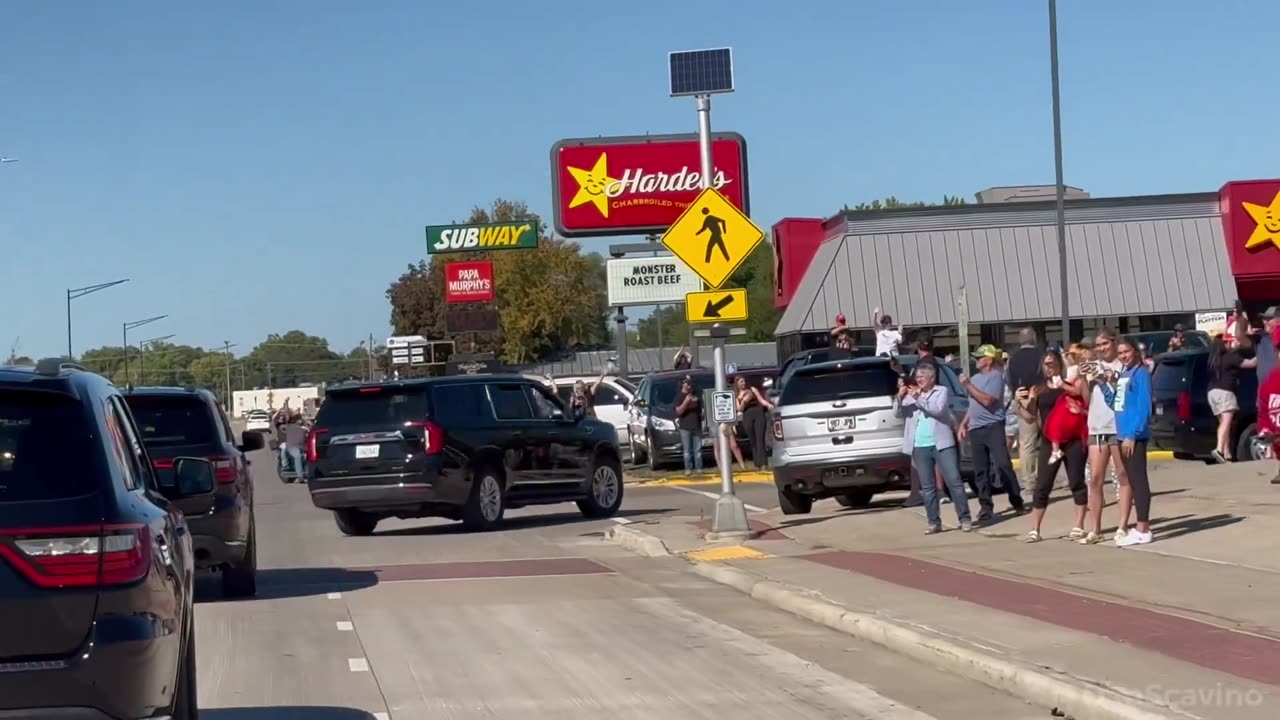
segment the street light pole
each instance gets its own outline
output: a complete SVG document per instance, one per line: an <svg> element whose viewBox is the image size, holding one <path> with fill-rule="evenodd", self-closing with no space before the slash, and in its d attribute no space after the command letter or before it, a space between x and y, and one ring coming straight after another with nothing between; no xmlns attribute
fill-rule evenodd
<svg viewBox="0 0 1280 720"><path fill-rule="evenodd" d="M173 338L177 334L171 334L142 341L139 344L140 349L139 356L139 385L145 385L145 350L148 345Z"/></svg>
<svg viewBox="0 0 1280 720"><path fill-rule="evenodd" d="M155 322L169 317L166 315L161 315L142 320L122 323L122 334L124 357L124 365L125 385L129 386L129 360L128 335L129 331Z"/></svg>
<svg viewBox="0 0 1280 720"><path fill-rule="evenodd" d="M67 360L74 360L72 344L72 315L71 300L128 282L128 278L79 288L70 288L66 290L67 336Z"/></svg>
<svg viewBox="0 0 1280 720"><path fill-rule="evenodd" d="M1064 208L1065 194L1061 124L1056 0L1048 0L1052 105L1055 162L1057 239L1060 268L1062 345L1064 349L1070 342L1070 320L1067 264L1068 260Z"/></svg>

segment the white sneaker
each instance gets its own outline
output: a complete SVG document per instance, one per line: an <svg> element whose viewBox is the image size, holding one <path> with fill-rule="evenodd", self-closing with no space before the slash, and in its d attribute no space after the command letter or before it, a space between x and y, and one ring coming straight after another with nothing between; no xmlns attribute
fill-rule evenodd
<svg viewBox="0 0 1280 720"><path fill-rule="evenodd" d="M1116 543L1117 547L1128 547L1137 545L1150 544L1153 540L1153 536L1151 532L1140 532L1132 528L1124 538L1117 538Z"/></svg>

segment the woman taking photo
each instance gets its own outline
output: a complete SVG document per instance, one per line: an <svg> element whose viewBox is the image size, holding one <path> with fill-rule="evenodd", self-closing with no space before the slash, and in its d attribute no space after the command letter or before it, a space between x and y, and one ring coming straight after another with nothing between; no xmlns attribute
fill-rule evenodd
<svg viewBox="0 0 1280 720"><path fill-rule="evenodd" d="M916 366L914 387L900 380L898 393L894 401L896 415L906 419L906 428L903 440L903 451L912 457L913 464L922 478L934 478L935 468L939 468L956 511L961 530L969 533L973 528L968 502L959 468L959 458L947 388L936 384L937 372L935 365L925 363ZM933 482L922 482L920 488L927 519L926 534L934 534L942 531L938 492Z"/></svg>
<svg viewBox="0 0 1280 720"><path fill-rule="evenodd" d="M1236 393L1241 370L1254 368L1257 364L1257 357L1245 359L1238 348L1238 343L1230 343L1221 335L1215 335L1210 356L1210 379L1208 397L1210 407L1217 420L1217 446L1211 454L1214 460L1219 463L1231 462L1233 454L1230 444L1234 419L1240 410Z"/></svg>
<svg viewBox="0 0 1280 720"><path fill-rule="evenodd" d="M739 375L734 381L736 405L745 431L750 443L753 464L756 469L763 469L767 463L767 453L766 438L768 427L768 418L767 411L773 407L759 389L749 384L745 376Z"/></svg>
<svg viewBox="0 0 1280 720"><path fill-rule="evenodd" d="M1132 492L1134 509L1137 519L1135 527L1122 534L1117 534L1115 541L1119 547L1147 544L1153 539L1149 523L1151 493L1147 467L1147 443L1150 437L1149 425L1152 407L1152 380L1142 350L1136 342L1128 337L1119 341L1119 356L1124 369L1113 390L1109 386L1103 389L1116 415L1117 438L1120 443L1121 453Z"/></svg>
<svg viewBox="0 0 1280 720"><path fill-rule="evenodd" d="M1087 455L1084 436L1072 438L1060 445L1061 458L1052 460L1053 446L1041 436L1038 459L1038 469L1032 505L1032 529L1024 538L1026 542L1039 542L1042 538L1041 527L1059 469L1065 464L1068 482L1075 506L1075 522L1067 538L1077 540L1085 537L1084 525L1088 499L1085 471ZM1020 402L1015 404L1022 419L1027 423L1034 423L1041 428L1045 427L1054 408L1065 395L1083 399L1087 390L1085 381L1078 377L1066 380L1064 364L1057 352L1049 351L1043 355L1041 381L1031 388L1021 388L1017 391Z"/></svg>

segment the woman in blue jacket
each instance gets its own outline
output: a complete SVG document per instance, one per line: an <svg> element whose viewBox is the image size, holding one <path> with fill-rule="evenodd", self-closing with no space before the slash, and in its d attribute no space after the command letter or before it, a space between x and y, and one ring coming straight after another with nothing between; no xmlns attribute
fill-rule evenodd
<svg viewBox="0 0 1280 720"><path fill-rule="evenodd" d="M1137 520L1135 527L1127 530L1120 528L1115 541L1119 547L1149 544L1153 539L1149 523L1151 495L1147 464L1147 445L1150 438L1150 422L1153 404L1151 374L1145 363L1138 343L1130 338L1120 338L1118 345L1119 359L1125 367L1114 389L1104 385L1104 395L1116 414L1117 439L1121 444L1121 453L1132 490L1134 507Z"/></svg>

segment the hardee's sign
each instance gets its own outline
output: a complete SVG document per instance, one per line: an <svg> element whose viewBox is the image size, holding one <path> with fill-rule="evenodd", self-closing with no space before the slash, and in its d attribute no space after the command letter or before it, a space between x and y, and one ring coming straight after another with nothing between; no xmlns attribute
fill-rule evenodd
<svg viewBox="0 0 1280 720"><path fill-rule="evenodd" d="M1219 191L1220 211L1228 260L1241 298L1247 300L1269 301L1274 299L1276 287L1280 286L1280 179L1230 182Z"/></svg>
<svg viewBox="0 0 1280 720"><path fill-rule="evenodd" d="M680 215L701 191L701 164L697 134L569 139L558 142L552 147L553 211L556 231L567 237L662 234ZM735 133L713 133L713 186L744 212L750 212L745 139Z"/></svg>

